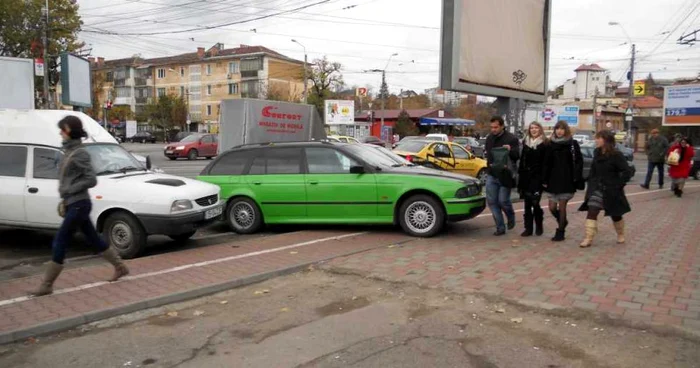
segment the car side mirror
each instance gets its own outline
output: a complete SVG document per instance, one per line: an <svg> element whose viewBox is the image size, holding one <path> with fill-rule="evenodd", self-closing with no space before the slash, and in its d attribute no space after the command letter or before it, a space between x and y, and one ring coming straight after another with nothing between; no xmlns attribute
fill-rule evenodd
<svg viewBox="0 0 700 368"><path fill-rule="evenodd" d="M353 174L364 174L365 172L365 168L362 166L351 166L350 169L350 173Z"/></svg>
<svg viewBox="0 0 700 368"><path fill-rule="evenodd" d="M147 170L151 170L152 166L152 162L150 156L147 155L146 158L146 166Z"/></svg>

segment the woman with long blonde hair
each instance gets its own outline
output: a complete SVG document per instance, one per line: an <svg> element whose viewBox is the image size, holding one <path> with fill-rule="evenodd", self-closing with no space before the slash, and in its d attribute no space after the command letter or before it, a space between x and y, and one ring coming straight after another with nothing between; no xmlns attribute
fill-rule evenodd
<svg viewBox="0 0 700 368"><path fill-rule="evenodd" d="M524 237L533 235L533 221L534 223L534 233L538 236L543 235L543 211L540 205L541 198L543 190L543 166L545 154L545 149L547 141L542 125L537 122L532 122L529 126L526 134L522 142L522 151L520 157L518 172L518 188L521 198L524 199L524 221L525 231L520 235Z"/></svg>

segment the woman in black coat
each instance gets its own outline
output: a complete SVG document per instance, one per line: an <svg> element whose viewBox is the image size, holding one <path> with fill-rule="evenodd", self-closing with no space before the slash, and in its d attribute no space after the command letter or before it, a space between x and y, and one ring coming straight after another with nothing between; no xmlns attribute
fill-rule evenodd
<svg viewBox="0 0 700 368"><path fill-rule="evenodd" d="M611 216L617 235L617 244L625 243L623 214L632 211L625 195L624 187L631 178L631 171L625 158L615 145L615 138L612 132L606 130L596 133L596 148L588 180L588 186L584 202L579 210L588 212L585 227L586 235L580 247L590 247L597 232L597 218L601 210L605 210L605 216Z"/></svg>
<svg viewBox="0 0 700 368"><path fill-rule="evenodd" d="M543 234L543 211L540 205L541 196L543 191L542 184L542 165L544 160L546 140L542 125L536 122L532 122L529 127L526 135L522 143L522 150L519 163L518 174L518 188L520 195L524 200L524 219L525 231L520 235L524 237L533 235L533 220L535 224L535 233L539 236Z"/></svg>
<svg viewBox="0 0 700 368"><path fill-rule="evenodd" d="M543 168L543 186L549 197L549 209L553 216L557 219L558 227L552 241L565 241L565 230L568 224L567 217L567 204L573 198L576 191L584 189L585 183L582 178L583 166L583 159L578 142L573 139L570 128L566 122L560 121L554 125L554 132L546 147Z"/></svg>

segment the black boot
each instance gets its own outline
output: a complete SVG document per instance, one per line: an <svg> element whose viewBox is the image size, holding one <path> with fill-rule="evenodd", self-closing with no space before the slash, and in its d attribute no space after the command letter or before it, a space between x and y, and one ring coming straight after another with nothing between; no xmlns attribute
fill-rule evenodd
<svg viewBox="0 0 700 368"><path fill-rule="evenodd" d="M555 235L551 240L554 242L560 242L565 240L565 230L560 229L556 229L556 231Z"/></svg>
<svg viewBox="0 0 700 368"><path fill-rule="evenodd" d="M681 189L677 189L677 194L676 194L678 198L681 198L683 194L683 190Z"/></svg>
<svg viewBox="0 0 700 368"><path fill-rule="evenodd" d="M543 217L544 211L540 208L535 208L534 211L535 233L537 236L541 236L543 233Z"/></svg>
<svg viewBox="0 0 700 368"><path fill-rule="evenodd" d="M552 210L550 207L550 212L555 219L556 219L557 223L558 224L560 220L560 214L558 210Z"/></svg>
<svg viewBox="0 0 700 368"><path fill-rule="evenodd" d="M524 221L525 231L520 235L523 237L527 237L532 236L533 232L533 214L528 211L527 210L524 214Z"/></svg>

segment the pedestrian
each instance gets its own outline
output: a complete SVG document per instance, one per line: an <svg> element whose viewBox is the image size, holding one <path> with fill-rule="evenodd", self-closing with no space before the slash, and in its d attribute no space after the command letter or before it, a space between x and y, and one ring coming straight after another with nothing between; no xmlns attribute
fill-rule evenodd
<svg viewBox="0 0 700 368"><path fill-rule="evenodd" d="M647 172L645 180L641 187L648 190L652 178L654 169L658 169L658 178L659 188L662 189L664 185L664 163L666 159L666 154L669 149L669 142L664 136L660 136L658 128L651 131L651 136L646 143L645 148L648 160Z"/></svg>
<svg viewBox="0 0 700 368"><path fill-rule="evenodd" d="M625 243L625 227L623 215L631 210L629 203L625 195L624 188L632 176L631 169L624 156L616 147L614 135L606 129L597 133L595 137L596 147L590 171L584 202L578 210L587 212L587 218L585 224L585 237L579 247L585 248L591 246L598 229L597 218L601 211L605 210L605 216L611 217L617 236L617 244Z"/></svg>
<svg viewBox="0 0 700 368"><path fill-rule="evenodd" d="M89 217L92 206L88 190L97 184L96 176L92 167L90 155L83 147L82 138L87 137L86 133L83 129L81 120L75 116L67 116L59 121L58 125L63 141L64 155L59 170L59 192L61 199L58 209L59 215L63 216L63 221L53 240L52 249L52 260L48 265L44 278L39 288L30 293L35 296L47 295L53 293L53 284L63 269L66 249L74 233L79 230L83 233L90 245L96 248L108 262L114 266L115 271L110 281L115 281L130 272L120 258L114 248L110 247L101 239Z"/></svg>
<svg viewBox="0 0 700 368"><path fill-rule="evenodd" d="M522 142L522 150L520 156L518 175L518 188L520 195L524 200L524 221L525 231L520 235L526 237L533 235L533 221L535 226L535 234L540 237L543 233L543 211L540 205L543 179L542 167L544 160L546 141L542 125L536 122L532 122L529 126L527 133Z"/></svg>
<svg viewBox="0 0 700 368"><path fill-rule="evenodd" d="M503 217L505 213L507 222L507 229L512 230L515 226L515 214L510 197L512 188L516 186L515 180L516 166L519 156L519 141L514 135L506 131L503 118L495 115L490 121L490 131L485 144L485 153L487 158L488 172L485 191L488 205L496 224L495 236L500 236L506 234L506 225Z"/></svg>
<svg viewBox="0 0 700 368"><path fill-rule="evenodd" d="M679 142L672 145L669 151L669 157L673 155L677 155L677 162L674 166L670 159L669 162L669 175L672 179L672 191L678 198L682 197L684 186L686 181L689 176L694 155L694 151L690 138L684 137L679 140Z"/></svg>
<svg viewBox="0 0 700 368"><path fill-rule="evenodd" d="M583 159L578 142L573 139L570 127L565 121L560 121L555 124L552 136L546 147L543 168L544 182L543 186L549 197L549 210L557 221L558 225L552 241L558 242L565 240L565 230L568 224L567 215L567 204L573 198L576 191L584 189L585 183L582 178L583 166Z"/></svg>

